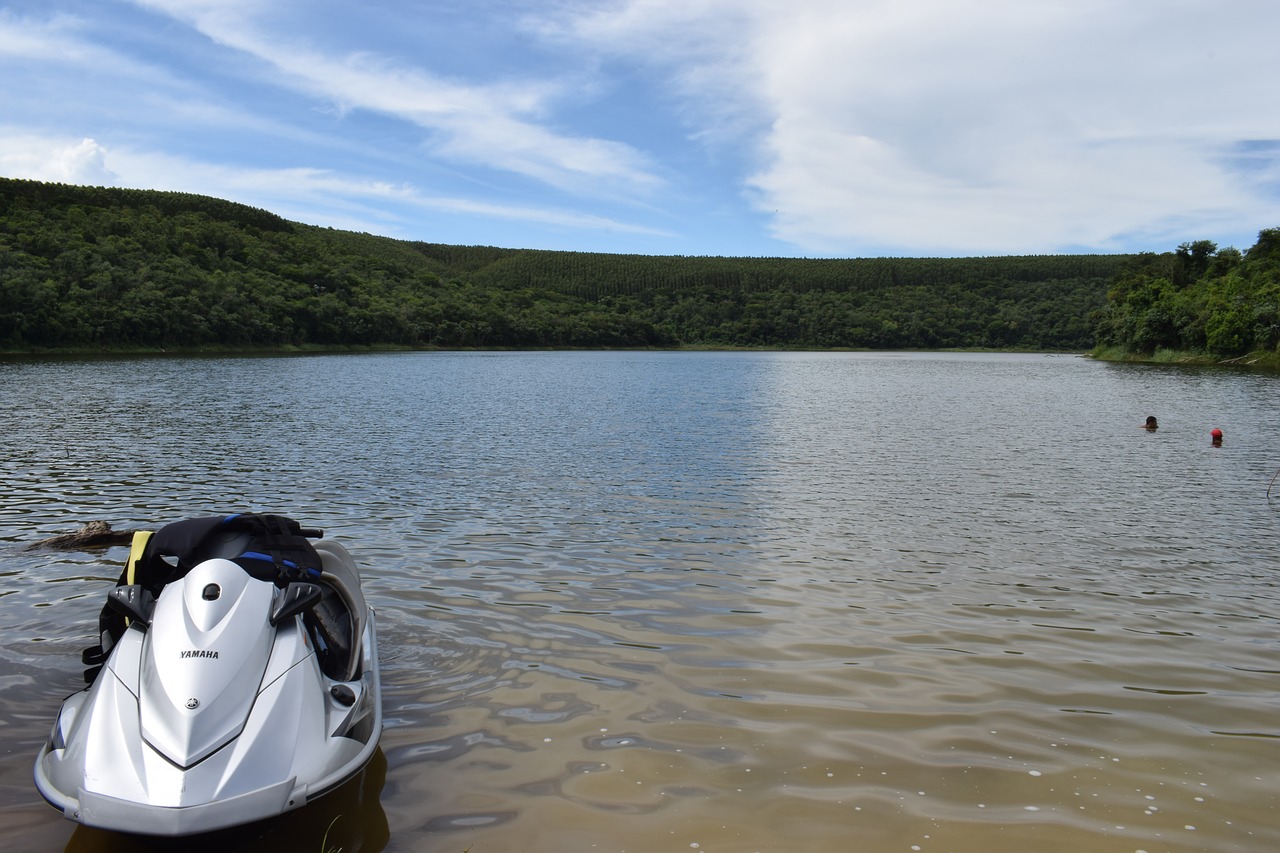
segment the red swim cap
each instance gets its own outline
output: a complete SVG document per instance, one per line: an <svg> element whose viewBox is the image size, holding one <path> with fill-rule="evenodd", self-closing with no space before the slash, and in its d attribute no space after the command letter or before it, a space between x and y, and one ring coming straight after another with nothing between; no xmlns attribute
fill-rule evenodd
<svg viewBox="0 0 1280 853"><path fill-rule="evenodd" d="M1220 438L1223 436L1222 430L1218 428L1211 429L1211 437Z"/></svg>

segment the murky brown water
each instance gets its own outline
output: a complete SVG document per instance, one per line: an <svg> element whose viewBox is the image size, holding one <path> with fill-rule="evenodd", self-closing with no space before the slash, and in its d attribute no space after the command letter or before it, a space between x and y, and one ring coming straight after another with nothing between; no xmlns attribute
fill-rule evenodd
<svg viewBox="0 0 1280 853"><path fill-rule="evenodd" d="M40 801L30 767L63 697L81 686L80 655L125 548L94 554L23 551L23 543L102 517L118 527L150 526L190 515L249 509L284 512L326 529L361 560L380 629L386 727L375 764L334 797L276 822L197 841L206 850L621 851L1268 851L1280 848L1280 565L1280 489L1266 490L1280 463L1280 378L1239 372L1105 365L1065 356L797 354L526 353L0 363L0 728L0 823L6 851L153 849L152 841L75 828ZM1208 446L1212 426L1227 432L1223 448ZM1148 413L1161 418L1156 434L1138 428Z"/></svg>

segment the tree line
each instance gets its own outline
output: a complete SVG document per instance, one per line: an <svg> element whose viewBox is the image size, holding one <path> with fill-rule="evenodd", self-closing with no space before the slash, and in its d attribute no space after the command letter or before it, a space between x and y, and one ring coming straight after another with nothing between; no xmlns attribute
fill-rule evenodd
<svg viewBox="0 0 1280 853"><path fill-rule="evenodd" d="M1116 300L1117 276L1153 275L1166 256L1066 255L936 259L890 258L846 259L666 257L510 249L406 241L292 223L264 210L196 195L0 179L0 350L17 351L56 349L102 350L377 346L426 347L626 347L729 346L795 348L959 348L1088 350L1102 329L1123 331ZM1241 271L1255 263L1252 251L1240 260ZM1215 249L1209 266L1227 262Z"/></svg>

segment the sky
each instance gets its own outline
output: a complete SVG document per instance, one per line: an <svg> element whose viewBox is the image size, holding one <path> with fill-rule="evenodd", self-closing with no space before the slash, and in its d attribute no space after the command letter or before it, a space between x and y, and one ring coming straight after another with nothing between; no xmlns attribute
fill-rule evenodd
<svg viewBox="0 0 1280 853"><path fill-rule="evenodd" d="M1280 3L1265 0L192 0L0 0L0 176L67 183L193 192L249 204L304 223L437 243L638 254L797 257L959 256L1166 251L1196 239L1247 250L1262 229L1280 225Z"/></svg>

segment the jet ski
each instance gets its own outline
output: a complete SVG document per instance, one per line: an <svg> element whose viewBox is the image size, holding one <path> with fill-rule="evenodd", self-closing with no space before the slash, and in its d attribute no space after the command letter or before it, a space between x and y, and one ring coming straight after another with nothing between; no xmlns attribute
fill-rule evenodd
<svg viewBox="0 0 1280 853"><path fill-rule="evenodd" d="M89 686L65 700L35 764L35 781L41 795L68 818L88 826L157 836L185 836L268 819L312 802L357 774L373 756L383 727L374 613L364 600L357 568L346 548L282 515L241 514L183 520L135 535L126 567L99 615L100 643L83 654Z"/></svg>

